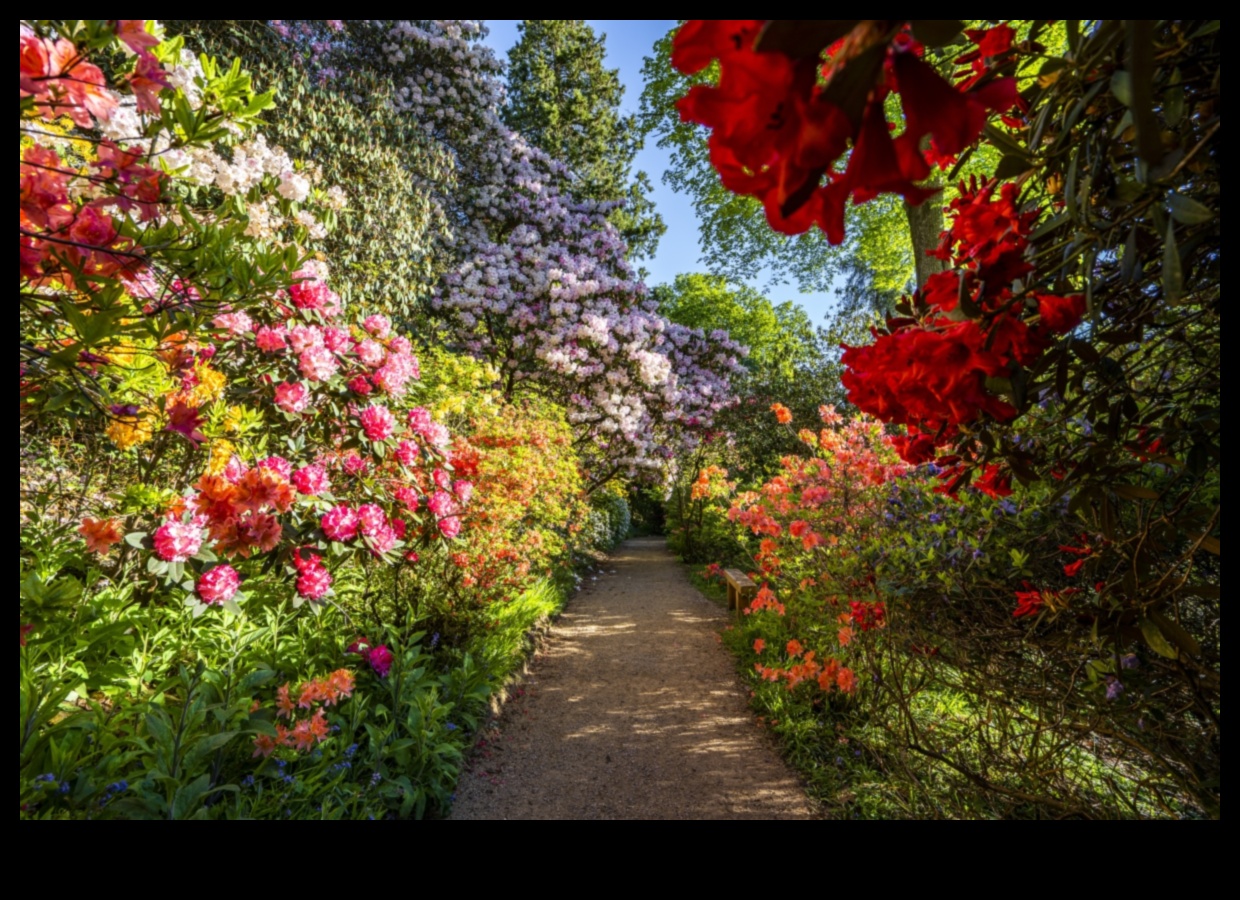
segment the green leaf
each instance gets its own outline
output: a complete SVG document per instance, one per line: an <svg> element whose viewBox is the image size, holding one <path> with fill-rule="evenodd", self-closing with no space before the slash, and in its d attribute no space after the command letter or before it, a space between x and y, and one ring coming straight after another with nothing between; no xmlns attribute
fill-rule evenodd
<svg viewBox="0 0 1240 900"><path fill-rule="evenodd" d="M172 805L170 819L175 820L184 820L189 818L194 808L199 802L211 789L211 780L210 775L204 774L190 784L182 787L175 794Z"/></svg>
<svg viewBox="0 0 1240 900"><path fill-rule="evenodd" d="M1111 81L1111 88L1112 92L1121 103L1130 108L1133 103L1133 97L1132 82L1130 73L1124 70L1117 70L1113 75Z"/></svg>
<svg viewBox="0 0 1240 900"><path fill-rule="evenodd" d="M1174 221L1169 221L1167 230L1164 256L1162 281L1165 299L1173 305L1179 303L1183 296L1184 290L1184 277L1181 256L1176 242Z"/></svg>
<svg viewBox="0 0 1240 900"><path fill-rule="evenodd" d="M1141 621L1141 630L1148 646L1161 656L1170 659L1178 659L1179 652L1166 638L1153 619L1146 618Z"/></svg>
<svg viewBox="0 0 1240 900"><path fill-rule="evenodd" d="M1121 497L1132 500L1158 500L1162 496L1157 492L1148 488L1127 484L1120 484L1113 487L1114 492Z"/></svg>
<svg viewBox="0 0 1240 900"><path fill-rule="evenodd" d="M1016 178L1035 167L1035 163L1026 156L1010 154L1003 157L995 172L995 177L1006 180Z"/></svg>
<svg viewBox="0 0 1240 900"><path fill-rule="evenodd" d="M1180 625L1158 612L1154 612L1149 615L1162 633L1182 651L1190 656L1199 657L1202 651L1199 642L1180 626Z"/></svg>
<svg viewBox="0 0 1240 900"><path fill-rule="evenodd" d="M960 20L909 20L915 37L928 47L935 48L946 46L954 42L964 29L965 23Z"/></svg>
<svg viewBox="0 0 1240 900"><path fill-rule="evenodd" d="M1171 192L1168 196L1168 205L1172 218L1179 223L1186 225L1196 225L1211 221L1215 218L1215 214L1212 210L1200 203L1179 193Z"/></svg>

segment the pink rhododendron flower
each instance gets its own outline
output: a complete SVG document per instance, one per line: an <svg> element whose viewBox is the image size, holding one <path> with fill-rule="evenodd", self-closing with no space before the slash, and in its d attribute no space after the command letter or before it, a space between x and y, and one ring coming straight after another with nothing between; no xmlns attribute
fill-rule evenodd
<svg viewBox="0 0 1240 900"><path fill-rule="evenodd" d="M202 531L200 527L179 522L171 522L156 530L153 540L156 552L160 559L174 563L184 563L197 554L202 546Z"/></svg>
<svg viewBox="0 0 1240 900"><path fill-rule="evenodd" d="M408 415L409 426L414 433L426 439L429 439L433 425L433 419L430 412L424 408L418 407L411 410Z"/></svg>
<svg viewBox="0 0 1240 900"><path fill-rule="evenodd" d="M428 501L428 509L437 517L442 517L451 514L454 510L454 504L451 496L447 493L443 491L436 491Z"/></svg>
<svg viewBox="0 0 1240 900"><path fill-rule="evenodd" d="M411 467L416 463L419 453L418 449L415 444L407 441L402 441L399 446L395 454L396 459L402 465L406 467Z"/></svg>
<svg viewBox="0 0 1240 900"><path fill-rule="evenodd" d="M255 334L256 344L259 350L265 353L278 353L287 349L286 330L282 327L273 327L265 326L259 328Z"/></svg>
<svg viewBox="0 0 1240 900"><path fill-rule="evenodd" d="M360 456L355 452L350 452L346 457L344 461L344 467L346 474L356 477L364 475L368 471L369 467L368 461Z"/></svg>
<svg viewBox="0 0 1240 900"><path fill-rule="evenodd" d="M349 390L358 395L363 397L368 396L373 392L373 388L369 380L364 376L359 375L348 382Z"/></svg>
<svg viewBox="0 0 1240 900"><path fill-rule="evenodd" d="M394 659L393 655L388 647L381 645L370 650L365 658L372 669L380 678L385 678L389 675Z"/></svg>
<svg viewBox="0 0 1240 900"><path fill-rule="evenodd" d="M299 596L306 600L317 601L326 596L331 589L333 581L331 575L322 564L322 560L320 556L313 554L303 555L306 551L299 550L294 554L293 563L299 574L296 584L296 589Z"/></svg>
<svg viewBox="0 0 1240 900"><path fill-rule="evenodd" d="M385 441L395 432L396 419L386 407L376 405L367 408L360 415L360 420L366 437L372 441Z"/></svg>
<svg viewBox="0 0 1240 900"><path fill-rule="evenodd" d="M327 381L337 373L339 366L334 354L323 346L317 346L305 350L300 357L300 369L303 375L311 381L322 382Z"/></svg>
<svg viewBox="0 0 1240 900"><path fill-rule="evenodd" d="M222 476L231 483L236 484L248 473L249 469L241 459L237 456L233 454L226 465Z"/></svg>
<svg viewBox="0 0 1240 900"><path fill-rule="evenodd" d="M372 504L368 504L360 507L357 511L357 515L361 532L365 536L372 537L388 527L388 517L382 508Z"/></svg>
<svg viewBox="0 0 1240 900"><path fill-rule="evenodd" d="M411 354L412 350L412 344L408 339L402 336L395 336L388 343L389 352L394 355L400 355L405 356Z"/></svg>
<svg viewBox="0 0 1240 900"><path fill-rule="evenodd" d="M339 353L346 351L353 343L348 331L340 328L332 327L323 329L323 342L326 347L334 352Z"/></svg>
<svg viewBox="0 0 1240 900"><path fill-rule="evenodd" d="M296 326L288 330L288 340L293 352L300 354L313 347L325 347L324 336L320 329L312 326Z"/></svg>
<svg viewBox="0 0 1240 900"><path fill-rule="evenodd" d="M308 408L310 400L310 394L306 387L300 383L279 384L275 390L275 403L278 408L290 414L300 414Z"/></svg>
<svg viewBox="0 0 1240 900"><path fill-rule="evenodd" d="M398 536L395 530L390 526L386 526L366 537L374 555L379 557L392 551L398 541Z"/></svg>
<svg viewBox="0 0 1240 900"><path fill-rule="evenodd" d="M196 593L203 604L210 606L223 604L233 599L239 590L240 584L240 575L230 566L222 565L214 568L202 575L196 586Z"/></svg>
<svg viewBox="0 0 1240 900"><path fill-rule="evenodd" d="M258 463L258 468L270 470L278 474L286 481L290 480L292 475L292 468L290 463L282 457L276 456L272 456L263 460Z"/></svg>
<svg viewBox="0 0 1240 900"><path fill-rule="evenodd" d="M408 511L415 512L420 508L420 501L417 492L407 487L403 487L396 490L395 495L396 500L402 504Z"/></svg>
<svg viewBox="0 0 1240 900"><path fill-rule="evenodd" d="M390 355L385 363L372 376L374 383L388 393L394 396L403 396L409 381L419 378L420 374L416 361L411 356L403 355Z"/></svg>
<svg viewBox="0 0 1240 900"><path fill-rule="evenodd" d="M473 484L467 481L459 480L453 484L453 491L461 503L467 505L473 496L474 488Z"/></svg>
<svg viewBox="0 0 1240 900"><path fill-rule="evenodd" d="M408 523L400 519L392 521L392 529L398 539L402 541L407 537L408 531Z"/></svg>
<svg viewBox="0 0 1240 900"><path fill-rule="evenodd" d="M382 365L386 357L386 353L382 345L374 341L367 340L358 344L356 348L356 353L361 362L370 368L377 368Z"/></svg>
<svg viewBox="0 0 1240 900"><path fill-rule="evenodd" d="M442 469L436 468L433 473L432 478L436 486L445 491L449 490L451 486L451 479L447 472Z"/></svg>
<svg viewBox="0 0 1240 900"><path fill-rule="evenodd" d="M347 506L341 505L330 511L322 517L321 527L326 537L333 541L343 543L354 540L357 536L360 523L357 512Z"/></svg>
<svg viewBox="0 0 1240 900"><path fill-rule="evenodd" d="M378 339L385 339L391 334L391 322L387 317L380 315L374 315L365 319L363 323L363 327L369 334Z"/></svg>
<svg viewBox="0 0 1240 900"><path fill-rule="evenodd" d="M243 312L227 313L216 316L213 323L216 327L227 331L234 336L239 337L243 336L254 330L253 321L249 315Z"/></svg>
<svg viewBox="0 0 1240 900"><path fill-rule="evenodd" d="M440 532L446 539L454 539L459 536L462 529L462 525L461 520L457 517L453 516L448 518L441 519L438 524Z"/></svg>
<svg viewBox="0 0 1240 900"><path fill-rule="evenodd" d="M443 425L439 423L433 423L429 430L430 432L427 439L432 445L441 450L447 448L451 440L451 435L448 429Z"/></svg>
<svg viewBox="0 0 1240 900"><path fill-rule="evenodd" d="M308 280L293 285L289 290L289 294L295 306L301 310L329 311L337 306L339 298L328 287L324 282L316 280Z"/></svg>
<svg viewBox="0 0 1240 900"><path fill-rule="evenodd" d="M303 468L295 472L292 476L291 481L300 494L307 496L318 496L331 491L331 484L326 470L321 465L315 464Z"/></svg>

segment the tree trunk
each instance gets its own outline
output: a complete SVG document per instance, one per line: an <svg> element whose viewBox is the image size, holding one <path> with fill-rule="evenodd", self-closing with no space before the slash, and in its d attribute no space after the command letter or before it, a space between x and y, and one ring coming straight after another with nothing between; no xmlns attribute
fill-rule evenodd
<svg viewBox="0 0 1240 900"><path fill-rule="evenodd" d="M941 232L944 230L944 219L941 200L936 196L916 206L904 204L909 225L915 263L917 284L919 288L924 287L930 276L946 270L947 263L927 254L939 246Z"/></svg>

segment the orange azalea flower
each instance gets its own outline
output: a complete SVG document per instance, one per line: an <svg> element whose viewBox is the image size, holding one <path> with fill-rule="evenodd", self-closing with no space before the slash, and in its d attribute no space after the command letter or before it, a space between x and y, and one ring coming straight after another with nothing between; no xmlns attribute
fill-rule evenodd
<svg viewBox="0 0 1240 900"><path fill-rule="evenodd" d="M799 641L794 639L787 644L786 650L788 655L793 658L798 658L804 653L804 647Z"/></svg>
<svg viewBox="0 0 1240 900"><path fill-rule="evenodd" d="M848 627L844 627L838 632L838 637L841 647L846 647L850 645L855 636L852 628Z"/></svg>
<svg viewBox="0 0 1240 900"><path fill-rule="evenodd" d="M782 404L776 403L771 406L771 411L775 413L777 420L780 424L788 424L792 422L793 417L792 413L787 407Z"/></svg>
<svg viewBox="0 0 1240 900"><path fill-rule="evenodd" d="M84 519L78 532L84 538L88 551L105 557L110 551L111 547L123 540L120 522L114 519L97 520L90 518Z"/></svg>
<svg viewBox="0 0 1240 900"><path fill-rule="evenodd" d="M335 696L332 702L336 703L340 699L347 699L351 696L355 688L355 682L353 673L346 669L339 669L328 678L328 685Z"/></svg>
<svg viewBox="0 0 1240 900"><path fill-rule="evenodd" d="M841 691L847 694L851 694L855 692L857 684L855 674L849 669L845 668L840 670L837 676L837 684Z"/></svg>
<svg viewBox="0 0 1240 900"><path fill-rule="evenodd" d="M296 709L290 697L290 686L286 684L278 688L276 701L278 718L290 719Z"/></svg>
<svg viewBox="0 0 1240 900"><path fill-rule="evenodd" d="M766 647L766 643L764 639L759 639L755 641L753 649L756 654L761 654L765 652Z"/></svg>
<svg viewBox="0 0 1240 900"><path fill-rule="evenodd" d="M314 748L316 740L312 731L311 720L299 721L288 736L289 745L298 752L308 752Z"/></svg>
<svg viewBox="0 0 1240 900"><path fill-rule="evenodd" d="M275 751L277 747L277 739L267 735L259 735L254 738L253 742L255 749L252 758L269 758Z"/></svg>
<svg viewBox="0 0 1240 900"><path fill-rule="evenodd" d="M324 701L327 697L326 693L322 685L315 681L308 681L302 688L298 703L299 708L305 710L311 709L315 703Z"/></svg>
<svg viewBox="0 0 1240 900"><path fill-rule="evenodd" d="M320 708L309 722L309 732L319 744L326 740L330 734L330 726L326 719L324 712Z"/></svg>

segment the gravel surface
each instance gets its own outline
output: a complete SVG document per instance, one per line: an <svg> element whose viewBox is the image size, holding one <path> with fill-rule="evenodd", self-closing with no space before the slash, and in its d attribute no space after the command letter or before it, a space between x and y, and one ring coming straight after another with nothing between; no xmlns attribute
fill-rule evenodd
<svg viewBox="0 0 1240 900"><path fill-rule="evenodd" d="M661 538L624 543L612 556L607 572L570 604L535 661L529 678L480 748L473 765L460 784L452 820L555 819L816 819L802 788L751 715L730 654L718 642L729 615L695 590Z"/></svg>

